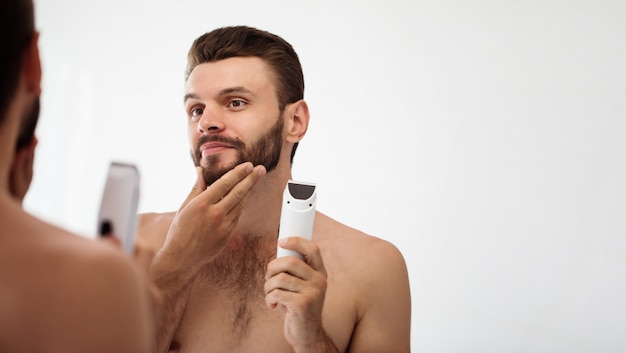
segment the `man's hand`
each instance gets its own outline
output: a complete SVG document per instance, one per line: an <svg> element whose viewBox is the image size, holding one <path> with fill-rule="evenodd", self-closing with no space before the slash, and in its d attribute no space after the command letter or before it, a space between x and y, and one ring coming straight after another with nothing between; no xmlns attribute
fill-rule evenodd
<svg viewBox="0 0 626 353"><path fill-rule="evenodd" d="M292 256L278 258L269 263L266 274L265 293L265 300L269 308L280 308L284 321L284 335L296 352L326 352L337 351L322 327L322 312L327 286L327 273L318 246L307 239L300 237L290 237L279 240L279 246L286 249L293 250L302 254L304 261Z"/></svg>
<svg viewBox="0 0 626 353"><path fill-rule="evenodd" d="M163 249L167 249L171 256L175 256L186 268L198 270L213 259L223 248L228 241L242 210L242 201L252 187L267 172L263 166L254 166L246 161L228 172L208 188L205 183L201 167L196 167L197 175L196 182L187 198L180 208L173 221L168 232Z"/></svg>

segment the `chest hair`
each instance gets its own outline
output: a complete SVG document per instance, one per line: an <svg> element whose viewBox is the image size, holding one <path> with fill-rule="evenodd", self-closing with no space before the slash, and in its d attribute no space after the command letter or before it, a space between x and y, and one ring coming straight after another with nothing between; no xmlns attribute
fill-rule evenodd
<svg viewBox="0 0 626 353"><path fill-rule="evenodd" d="M228 299L230 306L227 310L227 316L232 327L232 331L236 336L243 337L247 334L251 324L260 311L266 308L264 300L264 290L265 276L267 265L276 256L276 238L271 236L259 236L247 235L239 240L229 242L220 254L200 272L201 285L216 288Z"/></svg>

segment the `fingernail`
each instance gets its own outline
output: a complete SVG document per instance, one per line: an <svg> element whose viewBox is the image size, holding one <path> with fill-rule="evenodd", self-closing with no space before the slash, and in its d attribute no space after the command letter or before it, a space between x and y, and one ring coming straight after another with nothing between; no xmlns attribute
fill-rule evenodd
<svg viewBox="0 0 626 353"><path fill-rule="evenodd" d="M262 176L266 174L266 170L265 167L263 167L259 169L258 174L260 176Z"/></svg>
<svg viewBox="0 0 626 353"><path fill-rule="evenodd" d="M249 173L253 170L253 166L251 163L247 165L246 168L246 172Z"/></svg>

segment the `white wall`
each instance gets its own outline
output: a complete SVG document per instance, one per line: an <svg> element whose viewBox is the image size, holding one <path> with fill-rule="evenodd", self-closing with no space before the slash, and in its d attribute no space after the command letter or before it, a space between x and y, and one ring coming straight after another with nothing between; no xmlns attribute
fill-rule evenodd
<svg viewBox="0 0 626 353"><path fill-rule="evenodd" d="M415 352L622 352L626 350L626 113L626 2L621 0L439 1L242 1L37 0L36 4L44 67L44 90L35 181L25 206L36 215L91 237L106 168L111 159L137 163L142 173L141 212L175 210L191 186L193 171L188 152L182 103L183 74L187 49L195 37L221 25L247 24L271 31L291 42L302 59L307 86L305 95L312 111L311 127L296 156L294 178L315 181L319 188L319 209L343 222L395 243L404 252L409 268L413 302L412 347Z"/></svg>

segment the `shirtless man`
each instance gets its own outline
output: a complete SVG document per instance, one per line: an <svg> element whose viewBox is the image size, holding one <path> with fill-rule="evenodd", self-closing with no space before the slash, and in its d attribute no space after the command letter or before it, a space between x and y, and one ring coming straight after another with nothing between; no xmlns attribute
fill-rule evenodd
<svg viewBox="0 0 626 353"><path fill-rule="evenodd" d="M32 157L36 139L27 132L19 143L18 135L29 130L29 123L36 124L41 86L41 70L38 47L38 34L35 30L32 0L1 0L0 5L0 139L0 176L2 183L0 189L0 352L125 352L129 353L150 352L154 334L152 306L146 281L139 268L119 250L68 232L37 219L22 210L21 201L32 178Z"/></svg>
<svg viewBox="0 0 626 353"><path fill-rule="evenodd" d="M316 213L312 241L299 237L291 237L277 245L304 254L304 261L292 256L275 259L283 191L291 175L291 165L297 145L306 133L309 121L309 110L303 98L304 82L298 57L289 44L273 34L246 27L230 27L215 30L196 39L189 52L184 101L187 118L190 149L198 174L196 185L178 212L141 215L138 247L158 252L152 263L151 276L164 294L166 310L159 319L157 352L272 352L324 353L333 352L410 352L410 292L406 264L399 250L390 243L339 223L320 212ZM230 216L233 209L241 213L236 217ZM243 201L230 200L234 194Z"/></svg>

